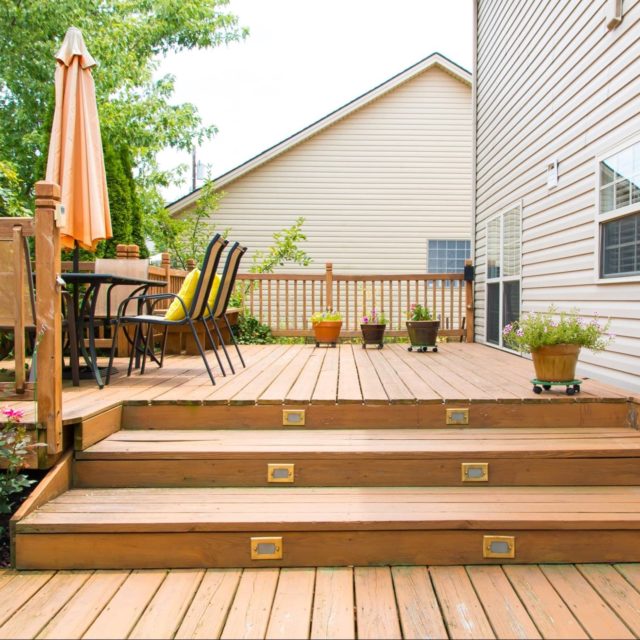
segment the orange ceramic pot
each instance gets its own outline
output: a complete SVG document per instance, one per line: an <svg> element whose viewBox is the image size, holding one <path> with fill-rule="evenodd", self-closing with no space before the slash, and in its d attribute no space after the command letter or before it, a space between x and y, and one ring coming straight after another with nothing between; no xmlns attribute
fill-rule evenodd
<svg viewBox="0 0 640 640"><path fill-rule="evenodd" d="M541 347L531 352L535 370L536 378L542 381L557 382L571 381L575 379L575 375L576 367L581 346L574 344L560 344Z"/></svg>
<svg viewBox="0 0 640 640"><path fill-rule="evenodd" d="M313 328L315 337L316 345L320 343L329 343L335 345L338 341L342 325L342 321L324 321L313 324Z"/></svg>

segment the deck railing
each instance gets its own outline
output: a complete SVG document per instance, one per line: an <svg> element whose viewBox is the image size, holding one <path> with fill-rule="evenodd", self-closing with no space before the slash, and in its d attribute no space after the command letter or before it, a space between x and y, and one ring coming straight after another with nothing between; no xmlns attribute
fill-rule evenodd
<svg viewBox="0 0 640 640"><path fill-rule="evenodd" d="M311 336L313 332L309 319L313 312L331 309L341 312L343 317L342 337L359 336L361 319L373 309L386 315L388 336L406 336L405 322L411 305L417 303L427 306L441 323L440 335L472 339L473 333L472 283L464 281L464 273L442 274L382 274L348 275L334 273L331 263L326 263L324 274L290 273L264 274L238 274L238 285L243 292L244 306L261 322L268 325L275 336L292 337Z"/></svg>

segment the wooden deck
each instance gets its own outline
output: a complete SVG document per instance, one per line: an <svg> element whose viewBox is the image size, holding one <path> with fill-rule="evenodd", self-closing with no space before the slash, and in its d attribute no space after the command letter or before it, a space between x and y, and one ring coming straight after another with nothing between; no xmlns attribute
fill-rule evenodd
<svg viewBox="0 0 640 640"><path fill-rule="evenodd" d="M640 636L640 564L612 565L540 565L427 567L423 566L266 569L249 569L23 572L8 571L0 576L0 638L380 638L636 638Z"/></svg>
<svg viewBox="0 0 640 640"><path fill-rule="evenodd" d="M569 398L560 387L536 396L531 390L532 364L528 359L478 344L444 343L437 353L410 353L403 344L387 344L383 350L363 349L357 344L342 344L337 349L315 348L311 345L253 345L241 347L248 365L243 369L234 353L236 373L223 376L215 365L216 385L211 386L200 358L195 356L169 356L162 370L151 364L143 377L136 372L130 377L126 376L126 360L117 362L119 372L109 386L101 390L90 379L75 388L66 382L63 393L63 419L65 424L77 423L124 403L125 407L124 426L174 428L208 428L224 422L249 428L282 426L282 407L310 407L306 427L342 427L358 420L358 427L404 427L445 426L444 406L481 406L470 414L470 426L485 427L524 426L596 426L623 425L636 418L627 405L634 398L631 392L615 388L595 380L585 380L580 394ZM25 421L33 420L35 404L27 402L3 402L25 410ZM185 419L184 406L206 408ZM215 363L213 353L209 352L210 363Z"/></svg>

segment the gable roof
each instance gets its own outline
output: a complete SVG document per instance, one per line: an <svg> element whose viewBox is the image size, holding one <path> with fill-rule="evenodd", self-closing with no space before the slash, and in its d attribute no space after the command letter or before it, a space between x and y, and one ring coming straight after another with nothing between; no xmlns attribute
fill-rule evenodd
<svg viewBox="0 0 640 640"><path fill-rule="evenodd" d="M301 130L213 180L217 189L224 186L304 141L338 121L428 69L434 67L438 67L456 79L470 86L472 82L472 76L470 72L441 54L435 52L422 60L358 97ZM200 187L166 206L170 214L176 214L192 206L198 201Z"/></svg>

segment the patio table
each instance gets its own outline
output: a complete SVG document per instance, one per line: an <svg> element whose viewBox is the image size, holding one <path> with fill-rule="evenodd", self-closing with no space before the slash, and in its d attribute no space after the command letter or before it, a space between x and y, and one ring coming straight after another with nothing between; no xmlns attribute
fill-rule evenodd
<svg viewBox="0 0 640 640"><path fill-rule="evenodd" d="M132 286L136 288L129 294L133 296L145 294L150 287L166 287L167 282L105 273L77 272L66 272L61 275L66 285L73 285L73 302L77 327L76 334L78 342L78 353L81 353L92 375L101 389L105 386L97 362L96 339L96 326L97 320L95 312L100 289L103 285L107 285L106 306L106 316L99 319L107 329L112 324L111 295L112 289L117 286ZM87 328L89 348L85 346L84 332ZM138 301L138 314L141 310L141 303ZM85 289L81 291L82 285L86 285Z"/></svg>

